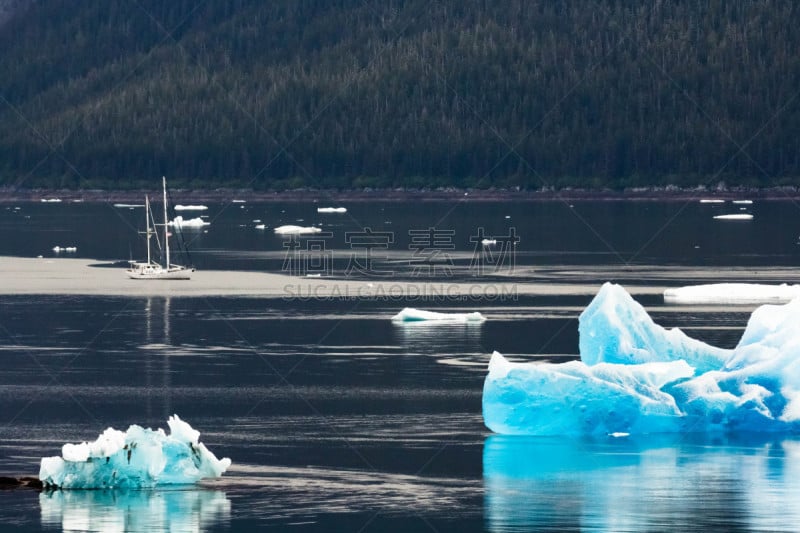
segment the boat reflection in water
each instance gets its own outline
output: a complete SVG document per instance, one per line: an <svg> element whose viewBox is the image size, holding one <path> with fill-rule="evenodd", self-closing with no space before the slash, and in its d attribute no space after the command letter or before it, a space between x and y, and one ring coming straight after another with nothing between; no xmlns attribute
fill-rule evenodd
<svg viewBox="0 0 800 533"><path fill-rule="evenodd" d="M230 521L231 502L222 491L188 487L162 490L59 490L42 492L39 497L41 512L41 523L43 527L61 527L63 531L113 532L136 531L158 532L163 531L204 531L216 526L225 525Z"/></svg>
<svg viewBox="0 0 800 533"><path fill-rule="evenodd" d="M763 437L759 440L721 439L699 436L671 435L635 439L630 437L588 440L493 435L484 442L485 527L491 531L553 530L568 531L662 531L751 530L792 531L800 521L800 441Z"/></svg>

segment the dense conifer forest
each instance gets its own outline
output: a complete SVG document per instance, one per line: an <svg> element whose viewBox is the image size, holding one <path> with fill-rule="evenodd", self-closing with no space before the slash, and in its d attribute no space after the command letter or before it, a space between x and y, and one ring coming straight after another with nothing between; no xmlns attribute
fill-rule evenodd
<svg viewBox="0 0 800 533"><path fill-rule="evenodd" d="M3 0L0 7L0 184L13 187L132 188L166 174L173 184L192 188L249 187L256 189L398 187L565 187L620 188L659 185L735 184L758 187L800 183L800 7L793 1L457 0Z"/></svg>

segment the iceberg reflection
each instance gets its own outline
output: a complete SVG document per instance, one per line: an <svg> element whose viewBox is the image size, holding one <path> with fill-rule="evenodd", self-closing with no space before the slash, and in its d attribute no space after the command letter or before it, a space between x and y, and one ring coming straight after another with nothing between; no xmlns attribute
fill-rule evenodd
<svg viewBox="0 0 800 533"><path fill-rule="evenodd" d="M105 532L144 531L196 532L203 531L230 520L231 502L222 491L195 488L187 489L145 490L59 490L42 492L39 496L42 526L60 527L66 532L76 531Z"/></svg>
<svg viewBox="0 0 800 533"><path fill-rule="evenodd" d="M396 339L407 351L417 353L440 353L454 350L453 343L455 342L459 348L468 348L475 351L480 351L481 359L485 362L485 351L480 346L483 322L477 321L469 322L425 321L407 322L393 321L392 323Z"/></svg>
<svg viewBox="0 0 800 533"><path fill-rule="evenodd" d="M662 531L749 530L793 531L800 520L800 443L796 440L719 440L695 437L691 441L676 435L651 437L589 440L496 435L485 440L483 460L485 493L485 516L487 530L497 532L538 529L629 531Z"/></svg>

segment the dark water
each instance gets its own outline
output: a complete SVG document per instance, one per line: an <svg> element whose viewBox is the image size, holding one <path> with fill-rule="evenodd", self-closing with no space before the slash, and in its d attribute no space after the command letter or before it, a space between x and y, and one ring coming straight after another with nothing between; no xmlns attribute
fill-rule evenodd
<svg viewBox="0 0 800 533"><path fill-rule="evenodd" d="M792 531L800 521L800 441L779 438L674 436L584 441L491 436L481 422L481 391L489 354L496 349L518 360L563 361L577 357L577 316L590 298L565 294L494 301L409 303L435 309L481 310L489 319L480 325L395 325L388 319L404 305L404 301L319 301L253 298L149 298L34 296L2 297L0 319L0 474L37 474L40 457L58 454L64 442L92 439L107 426L165 426L167 416L176 412L202 432L201 440L218 455L233 458L233 468L221 478L188 489L147 491L0 492L0 523L3 531L249 531L257 529L311 531ZM644 285L656 280L677 284L747 269L792 282L790 267L797 260L797 231L785 222L799 208L787 202L758 203L748 209L757 216L750 222L714 221L711 215L739 207L670 203L464 204L444 204L354 204L349 215L316 215L314 203L210 206L208 232L190 236L193 261L200 267L281 271L282 240L253 228L253 218L266 223L330 223L339 276L349 253L342 233L369 225L398 235L385 264L397 265L398 275L409 276L409 229L450 226L454 231L453 270L466 269L472 252L468 238L480 225L499 235L514 226L521 238L518 264L524 275L599 283L611 278ZM52 246L78 246L77 256L110 261L143 254L141 242L132 236L140 211L87 204L25 204L18 210L0 208L0 254L52 257ZM747 308L669 308L656 296L640 298L660 324L685 328L690 335L727 347L734 346L750 314ZM631 264L641 270L625 274Z"/></svg>
<svg viewBox="0 0 800 533"><path fill-rule="evenodd" d="M517 264L530 266L647 264L693 266L792 266L798 262L800 225L791 222L800 216L800 205L792 201L757 202L751 205L723 204L702 204L695 200L666 202L632 201L583 201L473 202L466 196L463 202L353 202L345 214L320 214L315 211L326 202L312 203L209 204L207 211L184 211L179 213L186 219L202 216L212 224L203 228L184 228L183 236L191 251L191 261L200 268L213 268L280 271L285 257L284 239L273 234L273 228L282 225L318 226L332 235L326 241L326 249L336 250L335 258L343 263L354 250L346 241L346 233L370 230L390 233L392 240L383 256L402 272L397 260L410 258L414 251L411 232L430 229L452 232L440 248L456 266L468 263L475 251L474 239L482 228L486 237L507 237L512 227L519 238L515 256ZM144 238L136 233L145 230L143 208L120 208L104 203L30 203L0 207L0 255L53 256L52 247L77 246L76 256L109 260L144 259ZM713 220L714 215L752 213L751 221ZM154 204L156 220L160 222L160 204ZM255 229L256 220L266 226L264 230Z"/></svg>

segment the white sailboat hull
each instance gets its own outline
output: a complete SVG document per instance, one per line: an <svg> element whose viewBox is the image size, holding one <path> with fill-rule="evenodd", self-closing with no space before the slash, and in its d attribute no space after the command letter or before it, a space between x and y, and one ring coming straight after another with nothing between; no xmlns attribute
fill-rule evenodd
<svg viewBox="0 0 800 533"><path fill-rule="evenodd" d="M194 269L172 264L168 269L163 268L160 264L154 262L146 263L132 262L129 269L126 272L129 278L139 280L189 280Z"/></svg>

